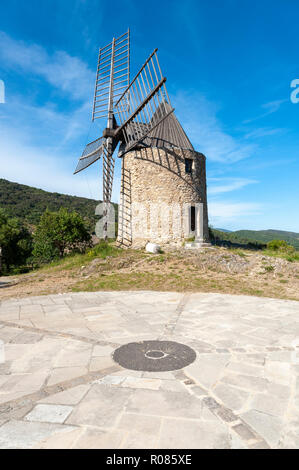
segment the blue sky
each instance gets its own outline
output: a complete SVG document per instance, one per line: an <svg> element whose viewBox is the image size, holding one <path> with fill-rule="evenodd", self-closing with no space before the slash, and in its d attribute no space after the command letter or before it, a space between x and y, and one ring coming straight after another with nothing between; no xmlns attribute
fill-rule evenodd
<svg viewBox="0 0 299 470"><path fill-rule="evenodd" d="M162 70L167 77L167 87L177 114L195 148L207 156L209 216L211 225L231 229L264 229L273 228L299 232L298 202L299 198L298 172L299 168L299 104L291 102L291 82L299 77L298 34L299 1L295 0L213 0L163 0L147 2L139 0L12 0L0 3L0 78L5 84L5 103L0 104L0 177L52 191L95 198L101 198L100 163L73 177L77 159L88 140L101 133L105 123L98 121L91 125L91 108L98 49L131 27L131 67L133 76L152 50L157 47ZM117 165L113 199L118 201L120 161Z"/></svg>

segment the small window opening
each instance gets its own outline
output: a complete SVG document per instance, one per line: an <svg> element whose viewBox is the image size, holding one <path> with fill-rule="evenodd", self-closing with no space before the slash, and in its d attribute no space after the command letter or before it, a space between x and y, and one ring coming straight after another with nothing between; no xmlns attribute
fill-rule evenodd
<svg viewBox="0 0 299 470"><path fill-rule="evenodd" d="M195 230L195 206L191 206L191 210L190 225L191 232L194 232Z"/></svg>
<svg viewBox="0 0 299 470"><path fill-rule="evenodd" d="M188 174L192 174L192 168L193 160L191 159L185 158L185 172Z"/></svg>

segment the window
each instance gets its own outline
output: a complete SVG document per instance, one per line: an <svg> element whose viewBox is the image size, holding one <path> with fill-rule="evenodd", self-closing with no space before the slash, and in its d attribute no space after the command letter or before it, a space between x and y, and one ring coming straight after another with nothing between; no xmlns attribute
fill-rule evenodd
<svg viewBox="0 0 299 470"><path fill-rule="evenodd" d="M185 158L185 172L188 174L192 174L192 168L193 160L191 159Z"/></svg>
<svg viewBox="0 0 299 470"><path fill-rule="evenodd" d="M195 206L191 206L190 223L190 228L191 232L194 232L195 230Z"/></svg>

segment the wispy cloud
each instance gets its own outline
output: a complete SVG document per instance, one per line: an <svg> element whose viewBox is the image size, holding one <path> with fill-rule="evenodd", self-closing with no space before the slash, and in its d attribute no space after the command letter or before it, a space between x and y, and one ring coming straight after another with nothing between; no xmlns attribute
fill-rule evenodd
<svg viewBox="0 0 299 470"><path fill-rule="evenodd" d="M64 51L56 51L51 55L43 48L36 44L31 44L15 40L3 32L0 32L0 58L1 62L6 67L14 70L18 73L23 72L33 75L37 75L45 79L48 83L66 93L76 99L85 99L90 95L91 84L93 84L94 74L83 61L79 58L71 56Z"/></svg>
<svg viewBox="0 0 299 470"><path fill-rule="evenodd" d="M222 224L227 224L236 222L247 218L251 216L259 215L263 212L263 208L261 204L257 203L243 202L238 203L234 202L213 202L213 201L209 203L209 219L210 223L214 226L218 226Z"/></svg>
<svg viewBox="0 0 299 470"><path fill-rule="evenodd" d="M87 101L78 104L72 111L58 110L55 104L50 102L39 105L33 103L26 97L16 95L11 97L8 102L0 107L0 114L2 133L12 134L14 136L13 140L19 140L23 142L32 145L40 146L41 149L46 147L54 149L59 148L63 149L64 145L77 145L88 133L90 126L90 103Z"/></svg>
<svg viewBox="0 0 299 470"><path fill-rule="evenodd" d="M90 105L94 75L89 70L86 64L78 58L69 56L66 52L58 51L50 55L45 49L38 45L16 41L5 34L0 32L0 57L2 65L13 70L26 80L32 76L41 78L42 87L46 81L50 86L50 91L59 89L63 95L68 97L72 105L70 111L67 106L59 109L57 101L52 102L47 98L45 102L37 104L31 95L24 94L21 89L11 95L5 104L0 107L1 126L0 131L0 155L1 177L47 190L99 199L101 192L101 186L98 164L83 174L72 176L77 160L86 142L90 126ZM100 124L93 124L92 132ZM117 199L114 192L113 199Z"/></svg>
<svg viewBox="0 0 299 470"><path fill-rule="evenodd" d="M265 103L260 107L265 110L264 112L253 118L243 121L244 124L247 124L256 121L276 112L280 109L281 105L288 101L287 99L279 99L281 100L270 101L272 102Z"/></svg>
<svg viewBox="0 0 299 470"><path fill-rule="evenodd" d="M248 185L258 183L258 181L244 178L208 178L208 188L207 186L209 196L214 196L219 194L233 191L238 190Z"/></svg>
<svg viewBox="0 0 299 470"><path fill-rule="evenodd" d="M208 201L209 221L212 226L221 226L228 227L231 225L240 226L241 220L245 220L252 216L261 214L263 209L261 204L253 202L235 202L232 200L224 200L225 194L234 191L238 191L251 184L257 184L258 181L245 178L223 178L208 178Z"/></svg>
<svg viewBox="0 0 299 470"><path fill-rule="evenodd" d="M226 131L217 116L218 108L203 96L198 93L192 93L178 92L174 97L173 101L175 102L176 112L186 132L196 149L206 155L208 159L225 163L232 163L252 156L257 149L257 145L246 142L244 138L236 138Z"/></svg>
<svg viewBox="0 0 299 470"><path fill-rule="evenodd" d="M4 134L1 128L0 135L1 144L0 149L1 177L13 181L44 189L45 190L95 199L100 199L102 194L102 183L99 177L100 171L99 162L86 171L74 176L73 171L75 167L75 160L76 156L72 155L70 151L67 153L61 149L50 149L31 146L19 139L14 139L12 134ZM118 201L118 188L120 184L119 178L116 176L112 199Z"/></svg>
<svg viewBox="0 0 299 470"><path fill-rule="evenodd" d="M286 129L282 128L270 128L264 127L262 128L258 128L251 131L246 134L245 137L247 139L252 139L261 138L269 136L278 135L282 134L287 131Z"/></svg>
<svg viewBox="0 0 299 470"><path fill-rule="evenodd" d="M41 78L41 89L46 81L50 85L50 89L60 90L63 98L68 97L72 106L59 109L58 100L51 102L48 95L43 102L36 103L31 95L24 94L21 89L11 94L6 104L0 107L0 117L3 123L2 130L4 135L14 135L13 140L32 147L39 148L41 153L52 150L54 154L58 149L63 153L65 146L73 140L73 145L78 145L77 154L81 153L78 143L82 137L87 135L90 124L92 91L94 75L83 61L76 57L72 57L64 51L56 51L51 55L40 45L27 43L15 40L4 33L0 31L0 56L1 64L14 70L26 80L32 76Z"/></svg>

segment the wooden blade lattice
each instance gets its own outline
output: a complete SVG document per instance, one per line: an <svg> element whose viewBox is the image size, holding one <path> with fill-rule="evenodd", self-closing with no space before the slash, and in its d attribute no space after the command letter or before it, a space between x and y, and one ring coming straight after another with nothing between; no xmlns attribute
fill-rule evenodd
<svg viewBox="0 0 299 470"><path fill-rule="evenodd" d="M109 109L109 97L112 93L113 101L113 106L129 85L130 75L130 31L128 30L125 34L114 40L109 44L103 48L100 49L99 54L96 79L92 118L93 121L99 118L107 117Z"/></svg>
<svg viewBox="0 0 299 470"><path fill-rule="evenodd" d="M117 130L117 133L125 144L125 148L120 155L132 149L137 143L141 141L170 114L173 112L165 84L166 78L162 74L157 55L157 48L150 56L131 83L117 102L114 107L114 112L117 113L120 121L120 126Z"/></svg>
<svg viewBox="0 0 299 470"><path fill-rule="evenodd" d="M113 181L115 161L115 158L113 157L114 147L112 138L107 138L104 146L103 147L103 202L108 203L111 201Z"/></svg>
<svg viewBox="0 0 299 470"><path fill-rule="evenodd" d="M100 158L102 154L103 150L103 146L104 140L102 136L101 138L97 139L86 145L86 146L78 162L76 169L74 173L75 174L83 170L88 167Z"/></svg>

